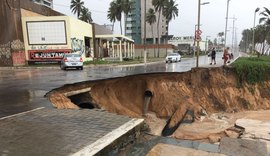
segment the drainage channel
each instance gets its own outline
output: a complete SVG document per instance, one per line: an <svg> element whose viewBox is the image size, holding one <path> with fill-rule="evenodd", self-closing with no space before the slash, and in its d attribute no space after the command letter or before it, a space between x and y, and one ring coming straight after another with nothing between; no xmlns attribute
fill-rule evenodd
<svg viewBox="0 0 270 156"><path fill-rule="evenodd" d="M94 108L100 109L97 104L92 103L91 90L91 88L84 88L86 89L74 90L76 91L71 91L64 93L65 96L71 100L71 102L78 106L82 109L96 109Z"/></svg>
<svg viewBox="0 0 270 156"><path fill-rule="evenodd" d="M73 154L73 156L86 155L94 155L98 156L109 155L117 155L122 152L120 151L125 151L126 147L131 145L136 142L141 133L144 128L144 119L132 119L132 120L124 124L118 128L112 131L101 138L97 140L93 143L92 144L85 147L79 151ZM91 96L91 88L85 88L87 89L75 90L77 91L66 92L64 95L71 100L71 102L78 106L82 109L100 109L100 107L92 102L93 100ZM147 98L152 96L152 92L146 92L146 98L148 101L146 105L148 106L150 99L151 98Z"/></svg>

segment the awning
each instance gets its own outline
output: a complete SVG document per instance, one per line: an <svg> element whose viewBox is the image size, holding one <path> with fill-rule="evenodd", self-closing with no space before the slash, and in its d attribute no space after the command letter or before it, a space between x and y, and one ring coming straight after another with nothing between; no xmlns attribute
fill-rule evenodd
<svg viewBox="0 0 270 156"><path fill-rule="evenodd" d="M96 35L96 38L104 39L108 40L113 41L116 39L120 41L120 40L125 41L133 42L135 41L123 35L119 35L111 34L109 35Z"/></svg>

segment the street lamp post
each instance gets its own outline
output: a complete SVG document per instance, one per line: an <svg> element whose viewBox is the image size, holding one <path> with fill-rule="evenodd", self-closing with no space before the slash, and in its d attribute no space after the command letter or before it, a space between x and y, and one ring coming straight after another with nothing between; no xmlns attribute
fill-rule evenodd
<svg viewBox="0 0 270 156"><path fill-rule="evenodd" d="M227 5L226 18L225 30L224 35L225 33L224 38L224 47L226 47L226 44L227 32L228 19L229 5L229 1L231 0L227 0Z"/></svg>
<svg viewBox="0 0 270 156"><path fill-rule="evenodd" d="M205 55L207 53L208 47L208 38L212 36L206 36L205 45Z"/></svg>
<svg viewBox="0 0 270 156"><path fill-rule="evenodd" d="M201 5L205 5L210 3L211 2L207 2L201 3L201 0L198 0L198 17L197 28L197 32L200 32L200 11ZM199 51L200 49L199 44L200 40L201 39L197 38L197 52L196 65L197 69L199 65Z"/></svg>
<svg viewBox="0 0 270 156"><path fill-rule="evenodd" d="M253 32L252 45L252 53L254 52L255 46L255 42L254 44L255 40L254 42L255 38L254 40L255 36L255 24L256 18L256 14L260 9L261 8L256 8L256 9L254 13L254 19Z"/></svg>

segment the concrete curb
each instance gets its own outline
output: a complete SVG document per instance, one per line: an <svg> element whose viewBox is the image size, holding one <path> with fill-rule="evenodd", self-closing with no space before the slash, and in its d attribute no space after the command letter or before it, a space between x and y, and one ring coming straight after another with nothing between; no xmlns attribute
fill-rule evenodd
<svg viewBox="0 0 270 156"><path fill-rule="evenodd" d="M117 139L131 130L137 126L144 122L144 119L133 119L118 128L107 134L93 143L88 146L85 147L79 151L71 155L74 156L85 156L94 155L96 154Z"/></svg>
<svg viewBox="0 0 270 156"><path fill-rule="evenodd" d="M15 114L3 117L0 118L0 121L5 119L17 116L26 114L32 112L42 109L46 108L44 107L41 107L27 111Z"/></svg>
<svg viewBox="0 0 270 156"><path fill-rule="evenodd" d="M8 70L25 69L60 69L60 66L41 66L37 67L33 66L19 66L13 67L14 66L10 67L0 67L0 70ZM143 63L139 63L137 64L123 64L125 65L117 64L109 64L101 65L103 64L99 65L84 65L84 68L101 67L109 67L107 66L116 67L125 67L140 66L144 66L145 64ZM148 65L161 63L164 61L157 61L155 62L150 62L146 63L146 65Z"/></svg>

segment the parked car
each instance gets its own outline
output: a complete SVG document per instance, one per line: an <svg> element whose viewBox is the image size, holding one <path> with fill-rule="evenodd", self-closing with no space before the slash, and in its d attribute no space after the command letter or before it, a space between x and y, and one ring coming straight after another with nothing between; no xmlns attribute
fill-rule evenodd
<svg viewBox="0 0 270 156"><path fill-rule="evenodd" d="M181 59L181 55L178 53L171 53L167 55L165 59L165 61L166 63L171 62L178 62L179 61L180 63Z"/></svg>
<svg viewBox="0 0 270 156"><path fill-rule="evenodd" d="M66 53L61 61L60 67L62 70L66 70L68 68L74 68L83 70L83 60L81 56L82 55L77 54L73 54L69 53L67 55Z"/></svg>

